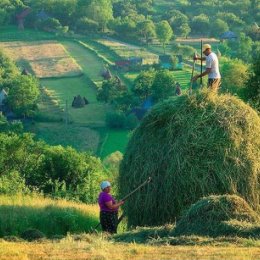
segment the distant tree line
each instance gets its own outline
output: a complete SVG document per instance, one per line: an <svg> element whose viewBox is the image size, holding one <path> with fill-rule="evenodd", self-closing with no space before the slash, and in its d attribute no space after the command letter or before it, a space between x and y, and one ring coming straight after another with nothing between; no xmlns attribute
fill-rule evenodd
<svg viewBox="0 0 260 260"><path fill-rule="evenodd" d="M66 28L70 30L88 34L92 32L104 31L107 28L114 31L119 35L124 35L130 38L143 37L146 42L155 35L155 26L162 21L167 21L176 36L181 36L186 37L190 35L209 35L217 37L225 31L230 30L238 32L246 32L255 40L259 36L259 32L255 25L260 23L260 7L259 1L251 0L239 0L219 1L213 0L205 1L201 0L197 1L191 0L164 1L169 3L164 6L155 0L50 0L6 0L0 3L0 25L15 23L15 15L27 7L30 7L32 11L26 19L27 25L32 27L39 26L47 26L57 28ZM43 18L36 15L43 9L47 16Z"/></svg>

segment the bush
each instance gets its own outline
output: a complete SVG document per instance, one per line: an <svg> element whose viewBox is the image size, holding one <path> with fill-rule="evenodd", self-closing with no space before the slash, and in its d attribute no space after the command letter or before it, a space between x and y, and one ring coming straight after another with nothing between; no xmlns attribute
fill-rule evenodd
<svg viewBox="0 0 260 260"><path fill-rule="evenodd" d="M126 123L126 117L124 113L120 112L111 112L106 115L106 122L108 127L117 129L121 129L125 127Z"/></svg>
<svg viewBox="0 0 260 260"><path fill-rule="evenodd" d="M25 179L21 177L19 173L17 171L13 171L8 174L0 176L0 194L4 194L13 195L19 193L25 193L29 191L28 187L26 187L25 180Z"/></svg>
<svg viewBox="0 0 260 260"><path fill-rule="evenodd" d="M32 241L42 239L46 236L40 231L36 229L27 229L21 233L21 238L25 239L23 240Z"/></svg>

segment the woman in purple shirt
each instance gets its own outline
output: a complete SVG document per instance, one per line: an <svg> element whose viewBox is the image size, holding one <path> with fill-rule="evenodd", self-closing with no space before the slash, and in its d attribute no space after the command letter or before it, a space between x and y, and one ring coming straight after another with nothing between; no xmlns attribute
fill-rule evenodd
<svg viewBox="0 0 260 260"><path fill-rule="evenodd" d="M99 195L98 201L100 209L100 220L101 226L103 231L111 233L117 233L118 215L118 209L124 202L125 201L121 201L117 203L116 202L110 193L111 189L111 183L107 181L103 181L100 186L102 191Z"/></svg>

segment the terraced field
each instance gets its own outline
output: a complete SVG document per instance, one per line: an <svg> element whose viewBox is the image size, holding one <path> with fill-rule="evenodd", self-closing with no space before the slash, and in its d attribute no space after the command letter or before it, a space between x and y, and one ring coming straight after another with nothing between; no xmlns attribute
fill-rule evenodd
<svg viewBox="0 0 260 260"><path fill-rule="evenodd" d="M81 75L82 71L79 65L75 61L69 54L61 44L56 41L35 41L31 42L17 41L15 42L4 42L0 43L0 47L4 49L8 56L15 60L18 66L22 69L26 69L37 77L39 78L66 77L72 77Z"/></svg>

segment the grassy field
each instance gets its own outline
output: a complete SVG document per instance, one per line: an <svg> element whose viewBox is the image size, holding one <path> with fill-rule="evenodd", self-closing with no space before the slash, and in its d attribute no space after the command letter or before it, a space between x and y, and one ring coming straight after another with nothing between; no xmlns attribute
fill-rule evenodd
<svg viewBox="0 0 260 260"><path fill-rule="evenodd" d="M116 54L122 58L122 59L132 57L142 57L143 59L143 64L150 64L157 63L158 61L158 55L155 54L150 52L143 48L125 43L110 39L99 39L98 42L108 47L113 50Z"/></svg>
<svg viewBox="0 0 260 260"><path fill-rule="evenodd" d="M42 197L44 196L34 195L26 196L22 195L18 195L10 197L2 195L0 197L0 237L11 236L22 236L23 232L29 229L36 229L42 232L48 238L59 235L65 236L68 232L75 233L91 231L98 223L98 215L99 210L97 205L87 205L82 203L70 202L63 200L55 200Z"/></svg>
<svg viewBox="0 0 260 260"><path fill-rule="evenodd" d="M139 245L134 243L130 244L123 244L113 243L113 241L107 241L103 236L93 236L86 235L74 237L70 236L64 239L56 241L50 241L48 240L41 243L37 242L36 243L20 242L17 243L4 241L0 242L0 260L33 260L37 259L52 260L69 260L73 259L104 260L109 260L113 259L118 260L174 260L221 260L259 260L259 248L232 246L188 246L159 246Z"/></svg>
<svg viewBox="0 0 260 260"><path fill-rule="evenodd" d="M102 145L100 146L99 155L102 159L109 155L110 154L116 151L121 151L119 152L124 153L131 133L129 130L112 130L107 131L102 130L103 134L104 135L100 135L103 137L102 141Z"/></svg>
<svg viewBox="0 0 260 260"><path fill-rule="evenodd" d="M65 49L61 44L55 41L45 41L23 42L18 41L14 42L6 42L0 43L0 47L2 47L6 52L17 64L22 70L24 68L35 75L39 78L66 77L72 77L81 75L82 73L81 69L74 59L70 57L69 53Z"/></svg>

